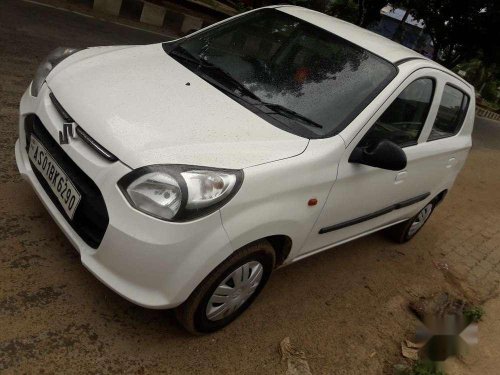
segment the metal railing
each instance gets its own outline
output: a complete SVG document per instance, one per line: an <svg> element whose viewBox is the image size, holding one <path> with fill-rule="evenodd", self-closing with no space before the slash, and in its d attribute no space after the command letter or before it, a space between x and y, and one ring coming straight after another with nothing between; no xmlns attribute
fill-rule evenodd
<svg viewBox="0 0 500 375"><path fill-rule="evenodd" d="M476 114L477 116L493 120L500 121L500 114L498 114L496 113L480 107L478 106L476 106Z"/></svg>

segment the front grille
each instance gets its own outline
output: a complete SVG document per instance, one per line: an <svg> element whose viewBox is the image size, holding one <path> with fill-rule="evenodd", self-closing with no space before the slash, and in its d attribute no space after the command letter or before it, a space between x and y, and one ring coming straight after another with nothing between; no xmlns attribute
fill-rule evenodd
<svg viewBox="0 0 500 375"><path fill-rule="evenodd" d="M119 159L97 142L85 131L78 125L77 125L75 130L82 140L102 157L111 162L115 162ZM72 118L61 105L52 92L50 92L49 96L53 104L57 111L66 123L76 124Z"/></svg>
<svg viewBox="0 0 500 375"><path fill-rule="evenodd" d="M31 162L33 171L44 190L58 209L78 235L92 248L97 248L101 242L109 222L108 212L102 195L99 189L92 179L83 172L69 157L47 131L39 118L35 115L28 115L25 121L26 142L27 152L30 144L30 136L33 134L44 146L65 172L70 179L81 194L81 199L72 220L68 217L60 203L48 184L40 173Z"/></svg>

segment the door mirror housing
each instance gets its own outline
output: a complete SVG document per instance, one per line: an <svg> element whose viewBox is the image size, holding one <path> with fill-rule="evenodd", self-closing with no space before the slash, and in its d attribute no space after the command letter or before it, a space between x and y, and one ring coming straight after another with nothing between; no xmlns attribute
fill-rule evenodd
<svg viewBox="0 0 500 375"><path fill-rule="evenodd" d="M398 171L404 169L407 164L406 154L402 148L393 142L388 140L381 140L373 147L356 147L350 156L349 161L351 163L357 163L379 168L384 169Z"/></svg>

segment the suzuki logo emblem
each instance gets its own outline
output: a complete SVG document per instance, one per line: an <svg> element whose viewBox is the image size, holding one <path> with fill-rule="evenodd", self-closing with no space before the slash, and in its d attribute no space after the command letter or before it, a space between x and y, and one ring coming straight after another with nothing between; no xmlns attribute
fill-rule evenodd
<svg viewBox="0 0 500 375"><path fill-rule="evenodd" d="M71 122L66 122L64 123L63 124L63 131L59 131L59 142L61 145L64 144L68 144L69 142L69 137L73 137L73 123Z"/></svg>

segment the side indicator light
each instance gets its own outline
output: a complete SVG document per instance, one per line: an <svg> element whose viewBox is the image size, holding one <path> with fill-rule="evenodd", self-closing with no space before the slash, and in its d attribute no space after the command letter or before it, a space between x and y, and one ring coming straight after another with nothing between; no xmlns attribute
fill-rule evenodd
<svg viewBox="0 0 500 375"><path fill-rule="evenodd" d="M314 198L311 198L308 202L308 206L315 206L318 202L318 200Z"/></svg>

